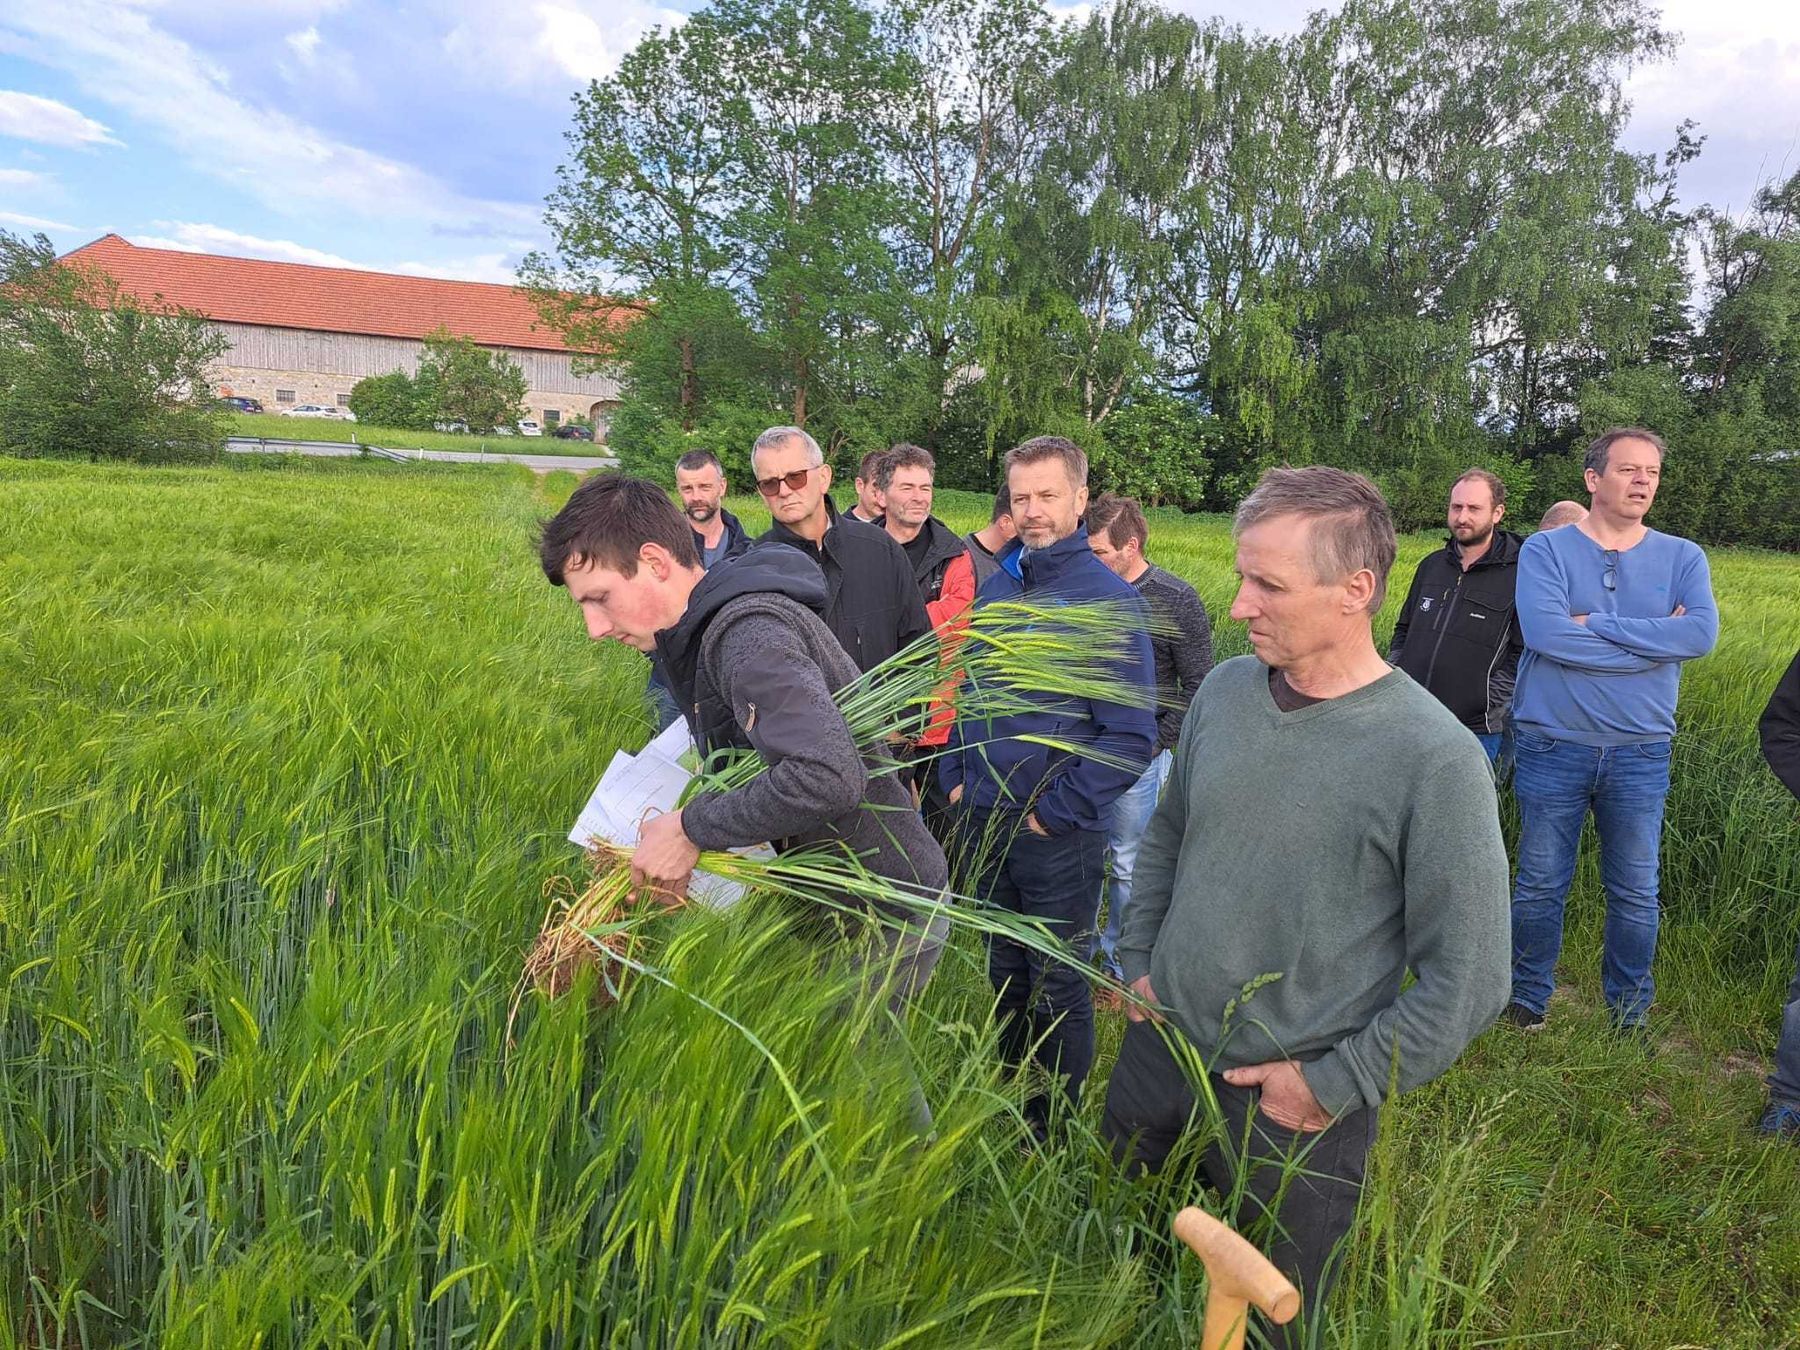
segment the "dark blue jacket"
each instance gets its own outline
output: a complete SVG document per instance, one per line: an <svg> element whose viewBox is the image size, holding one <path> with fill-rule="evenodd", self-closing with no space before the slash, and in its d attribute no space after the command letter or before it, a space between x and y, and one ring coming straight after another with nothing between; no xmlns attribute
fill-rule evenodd
<svg viewBox="0 0 1800 1350"><path fill-rule="evenodd" d="M975 605L1021 599L1037 603L1117 601L1122 623L1135 625L1120 675L1146 689L1146 706L1132 707L1106 701L1042 695L1037 710L983 721L958 718L947 751L939 760L940 784L946 794L961 785L961 804L969 808L1031 810L1047 833L1057 837L1077 829L1106 830L1115 800L1141 776L1150 761L1157 734L1153 697L1155 685L1152 651L1139 592L1094 557L1084 526L1072 536L1044 549L1025 551L1017 540L998 553L999 568L982 586ZM1020 738L1030 736L1048 737L1092 748L1098 759Z"/></svg>

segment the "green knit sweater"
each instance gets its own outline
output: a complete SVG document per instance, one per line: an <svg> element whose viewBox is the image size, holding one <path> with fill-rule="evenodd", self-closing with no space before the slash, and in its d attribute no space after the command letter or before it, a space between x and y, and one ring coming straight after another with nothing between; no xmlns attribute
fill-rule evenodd
<svg viewBox="0 0 1800 1350"><path fill-rule="evenodd" d="M1509 994L1509 876L1490 770L1480 743L1437 700L1399 670L1348 694L1284 714L1273 701L1266 667L1252 656L1220 664L1205 681L1186 720L1165 793L1143 838L1119 950L1127 981L1149 973L1156 995L1214 1071L1283 1058L1298 1059L1316 1099L1332 1115L1381 1102L1395 1067L1402 1091L1439 1075L1500 1012ZM1408 969L1417 979L1401 992Z"/></svg>

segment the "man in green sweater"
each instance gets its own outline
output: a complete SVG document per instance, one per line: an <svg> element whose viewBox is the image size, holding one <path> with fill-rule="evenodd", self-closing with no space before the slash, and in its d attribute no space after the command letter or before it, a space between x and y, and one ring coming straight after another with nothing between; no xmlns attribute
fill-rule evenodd
<svg viewBox="0 0 1800 1350"><path fill-rule="evenodd" d="M1371 636L1397 546L1389 508L1369 480L1334 468L1271 469L1240 507L1234 523L1240 588L1230 617L1247 624L1255 656L1227 660L1206 678L1183 726L1166 791L1145 833L1118 951L1126 980L1137 997L1108 1090L1103 1128L1120 1161L1155 1171L1187 1131L1210 1129L1176 1054L1203 1065L1224 1117L1203 1159L1208 1182L1228 1194L1240 1175L1252 1207L1239 1217L1304 1293L1307 1320L1317 1318L1355 1212L1379 1106L1393 1081L1403 1091L1442 1073L1505 1006L1509 990L1509 878L1491 773L1481 744L1435 697L1384 661Z"/></svg>

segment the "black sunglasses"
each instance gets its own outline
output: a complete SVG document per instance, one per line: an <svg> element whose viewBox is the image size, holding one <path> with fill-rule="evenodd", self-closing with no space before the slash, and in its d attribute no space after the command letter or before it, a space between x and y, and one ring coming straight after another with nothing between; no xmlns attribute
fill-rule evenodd
<svg viewBox="0 0 1800 1350"><path fill-rule="evenodd" d="M1602 580L1603 587L1609 591L1616 591L1617 584L1616 580L1618 564L1618 551L1610 549L1604 551L1606 562L1606 568L1603 573Z"/></svg>
<svg viewBox="0 0 1800 1350"><path fill-rule="evenodd" d="M809 467L770 477L756 480L756 487L763 496L771 498L778 496L784 483L790 491L798 491L804 487L814 469Z"/></svg>

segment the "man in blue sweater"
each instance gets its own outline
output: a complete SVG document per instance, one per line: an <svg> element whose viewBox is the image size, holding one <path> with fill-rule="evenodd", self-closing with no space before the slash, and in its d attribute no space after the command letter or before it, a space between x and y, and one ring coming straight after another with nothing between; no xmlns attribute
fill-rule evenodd
<svg viewBox="0 0 1800 1350"><path fill-rule="evenodd" d="M997 554L998 569L981 587L976 604L1023 598L1037 603L1114 600L1132 631L1120 678L1143 693L1132 705L1043 694L1033 710L981 722L959 719L939 763L940 786L957 816L957 836L975 847L973 891L983 901L1042 920L1083 963L1092 959L1108 831L1115 801L1146 772L1157 736L1154 665L1141 599L1135 589L1094 556L1082 518L1088 504L1087 459L1081 448L1061 437L1038 437L1007 452L1004 466L1018 538ZM1081 972L1002 938L989 945L990 977L998 995L1002 1053L1009 1065L1020 1065L1029 1054L1075 1104L1094 1055L1093 993ZM1039 1141L1048 1133L1052 1098L1046 1091L1032 1091L1026 1103L1027 1123Z"/></svg>
<svg viewBox="0 0 1800 1350"><path fill-rule="evenodd" d="M1608 430L1587 448L1585 480L1593 501L1588 516L1575 526L1533 535L1521 549L1516 605L1525 643L1514 698L1516 754L1514 785L1522 820L1512 912L1512 998L1503 1020L1528 1032L1543 1027L1562 939L1565 901L1575 870L1582 825L1591 810L1598 835L1607 905L1602 964L1603 993L1615 1028L1641 1034L1653 995L1652 967L1659 922L1659 850L1681 665L1712 650L1719 625L1706 556L1695 543L1649 529L1643 522L1658 488L1665 447L1655 432L1633 426Z"/></svg>

